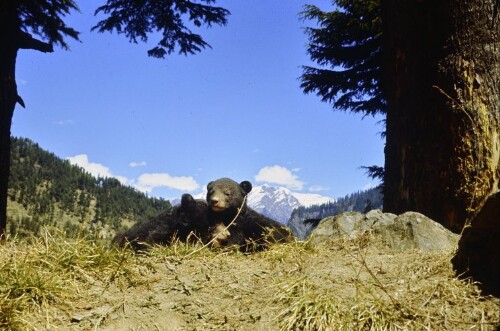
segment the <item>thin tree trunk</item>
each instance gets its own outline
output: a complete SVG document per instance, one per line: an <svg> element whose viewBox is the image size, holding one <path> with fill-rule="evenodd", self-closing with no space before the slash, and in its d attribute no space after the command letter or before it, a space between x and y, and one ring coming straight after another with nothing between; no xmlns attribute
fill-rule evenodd
<svg viewBox="0 0 500 331"><path fill-rule="evenodd" d="M488 195L499 189L500 166L500 44L498 0L403 0L382 0L385 85L388 104L387 110L384 209L390 212L399 213L410 210L418 211L441 223L457 233L482 204Z"/></svg>
<svg viewBox="0 0 500 331"><path fill-rule="evenodd" d="M8 182L10 171L10 130L12 119L13 110L15 106L15 99L13 104L8 98L2 90L0 98L0 135L0 209L0 238L2 238L5 233L7 221L7 208L8 186ZM0 89L4 89L3 83Z"/></svg>
<svg viewBox="0 0 500 331"><path fill-rule="evenodd" d="M17 87L15 79L15 66L17 54L16 32L20 30L17 22L15 9L11 1L6 1L1 4L0 23L0 238L5 235L7 216L7 206L8 184L10 169L10 149L11 145L10 136L12 119L16 103L18 100Z"/></svg>

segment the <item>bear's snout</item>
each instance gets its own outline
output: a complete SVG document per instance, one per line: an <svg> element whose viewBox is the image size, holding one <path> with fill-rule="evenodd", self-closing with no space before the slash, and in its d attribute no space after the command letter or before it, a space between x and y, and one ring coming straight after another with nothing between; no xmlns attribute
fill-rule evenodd
<svg viewBox="0 0 500 331"><path fill-rule="evenodd" d="M210 198L209 203L210 201L210 206L213 211L221 211L225 209L225 205L222 200L217 197L218 196L214 196Z"/></svg>
<svg viewBox="0 0 500 331"><path fill-rule="evenodd" d="M212 197L210 200L210 205L213 206L217 206L219 204L220 200L216 197Z"/></svg>

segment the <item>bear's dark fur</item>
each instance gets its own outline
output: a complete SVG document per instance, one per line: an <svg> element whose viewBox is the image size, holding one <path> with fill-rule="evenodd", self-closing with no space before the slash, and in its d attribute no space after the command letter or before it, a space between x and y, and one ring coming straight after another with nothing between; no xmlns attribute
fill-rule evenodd
<svg viewBox="0 0 500 331"><path fill-rule="evenodd" d="M131 247L137 250L145 250L153 244L170 244L175 238L181 241L196 240L199 238L207 236L209 226L207 218L208 214L208 208L207 203L203 200L196 200L189 194L184 194L181 199L181 204L152 218L137 223L126 231L117 235L112 241L121 246L125 246L128 242Z"/></svg>
<svg viewBox="0 0 500 331"><path fill-rule="evenodd" d="M239 245L241 250L245 252L264 249L272 242L283 242L290 241L293 237L290 231L280 223L265 216L246 206L246 195L252 190L252 186L250 182L244 181L239 184L228 178L222 178L209 183L207 187L208 218L208 222L210 226L208 240L214 239L215 246L224 246ZM228 229L223 230L233 221L237 215L238 217ZM238 210L241 208L240 214L238 215Z"/></svg>

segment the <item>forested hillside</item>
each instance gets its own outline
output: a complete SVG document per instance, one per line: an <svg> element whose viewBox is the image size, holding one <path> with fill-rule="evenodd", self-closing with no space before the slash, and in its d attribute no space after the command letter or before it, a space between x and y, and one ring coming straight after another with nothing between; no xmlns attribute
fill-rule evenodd
<svg viewBox="0 0 500 331"><path fill-rule="evenodd" d="M150 198L135 189L122 185L116 178L95 178L81 168L70 164L67 160L63 160L41 148L29 139L12 137L11 169L9 184L8 234L23 234L27 232L38 232L42 226L62 228L71 236L81 231L89 231L101 236L109 236L126 225L141 219L147 218L171 207L170 203L162 199Z"/></svg>
<svg viewBox="0 0 500 331"><path fill-rule="evenodd" d="M367 212L373 209L382 209L383 199L381 188L376 187L365 191L356 192L338 199L334 202L320 205L316 205L308 207L299 207L293 211L289 221L289 225L294 234L301 239L305 238L317 225L317 221L329 216L334 216L341 213L349 211ZM304 223L304 220L311 220L306 223Z"/></svg>

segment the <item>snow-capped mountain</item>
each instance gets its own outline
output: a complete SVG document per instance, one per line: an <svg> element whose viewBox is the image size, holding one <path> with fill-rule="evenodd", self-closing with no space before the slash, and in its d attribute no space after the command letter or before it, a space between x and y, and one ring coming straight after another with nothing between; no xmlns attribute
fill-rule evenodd
<svg viewBox="0 0 500 331"><path fill-rule="evenodd" d="M248 195L247 205L255 210L265 215L282 223L286 223L290 217L293 210L301 206L300 201L293 195L291 191L283 187L257 186L252 189L252 190Z"/></svg>
<svg viewBox="0 0 500 331"><path fill-rule="evenodd" d="M264 185L254 187L248 196L248 206L265 215L282 223L287 224L293 210L301 206L308 207L308 206L326 203L334 199L317 194L295 193L284 187L275 187Z"/></svg>

